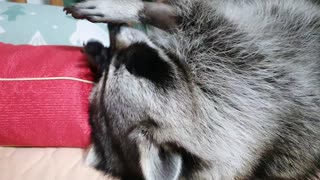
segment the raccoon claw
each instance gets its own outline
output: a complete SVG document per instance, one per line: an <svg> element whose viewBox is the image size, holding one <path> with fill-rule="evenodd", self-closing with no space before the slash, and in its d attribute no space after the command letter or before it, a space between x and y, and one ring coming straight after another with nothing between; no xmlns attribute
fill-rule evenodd
<svg viewBox="0 0 320 180"><path fill-rule="evenodd" d="M64 7L63 10L67 16L68 15L71 14L72 17L76 18L78 17L75 17L75 13L76 15L74 6L67 6L69 7Z"/></svg>
<svg viewBox="0 0 320 180"><path fill-rule="evenodd" d="M80 11L82 10L78 9L75 5L71 5L73 6L65 7L63 10L66 14L67 15L71 14L72 17L78 19L84 19L86 16L86 14Z"/></svg>
<svg viewBox="0 0 320 180"><path fill-rule="evenodd" d="M63 11L67 14L65 15L72 14L72 7L74 6L70 6L69 7L65 7L64 6Z"/></svg>

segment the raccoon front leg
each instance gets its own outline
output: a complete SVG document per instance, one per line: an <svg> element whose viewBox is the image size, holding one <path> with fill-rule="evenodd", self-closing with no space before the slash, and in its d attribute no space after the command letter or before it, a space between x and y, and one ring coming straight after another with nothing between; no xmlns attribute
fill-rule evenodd
<svg viewBox="0 0 320 180"><path fill-rule="evenodd" d="M86 19L92 22L115 23L145 23L153 25L160 28L165 29L172 27L176 24L176 17L174 9L170 5L162 3L157 3L143 2L140 0L86 0L88 1L81 2L65 8L64 9L68 15L70 13L74 18L81 19Z"/></svg>

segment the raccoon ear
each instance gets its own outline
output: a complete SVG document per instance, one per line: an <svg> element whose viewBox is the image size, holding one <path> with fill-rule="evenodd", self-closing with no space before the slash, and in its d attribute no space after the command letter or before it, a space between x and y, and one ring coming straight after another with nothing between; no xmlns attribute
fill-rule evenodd
<svg viewBox="0 0 320 180"><path fill-rule="evenodd" d="M175 180L179 179L182 167L182 159L181 155L175 152L169 150L162 147L157 146L151 143L150 143L143 142L139 144L140 156L140 162L142 169L143 174L146 180L164 179L169 180Z"/></svg>
<svg viewBox="0 0 320 180"><path fill-rule="evenodd" d="M139 153L140 160L140 164L143 175L146 180L175 180L179 179L182 169L182 165L183 161L182 156L179 152L175 151L168 145L160 145L154 142L152 135L154 131L159 126L155 122L151 120L152 121L146 121L142 122L137 126L130 130L129 139L136 143Z"/></svg>
<svg viewBox="0 0 320 180"><path fill-rule="evenodd" d="M158 50L155 49L143 42L138 42L140 43L135 43L130 45L130 46L123 50L123 56L125 63L125 65L127 69L130 73L140 77L143 77L152 81L156 83L163 83L171 80L172 78L172 69L171 65L160 56Z"/></svg>

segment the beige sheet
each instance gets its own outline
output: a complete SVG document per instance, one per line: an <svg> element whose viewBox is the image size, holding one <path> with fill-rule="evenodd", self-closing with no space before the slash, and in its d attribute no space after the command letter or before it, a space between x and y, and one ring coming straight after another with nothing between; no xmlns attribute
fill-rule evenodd
<svg viewBox="0 0 320 180"><path fill-rule="evenodd" d="M18 148L0 147L0 180L117 180L103 175L99 172L83 164L83 159L86 153L83 149L57 148Z"/></svg>
<svg viewBox="0 0 320 180"><path fill-rule="evenodd" d="M0 180L112 180L112 178L105 176L101 173L87 166L83 163L83 159L85 155L85 151L82 149L60 148L20 148L0 147Z"/></svg>

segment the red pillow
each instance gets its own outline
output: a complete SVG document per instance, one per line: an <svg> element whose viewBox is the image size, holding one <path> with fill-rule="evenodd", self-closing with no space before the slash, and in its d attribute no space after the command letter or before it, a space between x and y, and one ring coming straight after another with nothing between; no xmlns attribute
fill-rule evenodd
<svg viewBox="0 0 320 180"><path fill-rule="evenodd" d="M90 142L90 129L88 123L88 101L93 79L85 57L79 48L62 46L38 46L20 45L18 46L0 43L0 145L17 146L59 147L86 147Z"/></svg>

